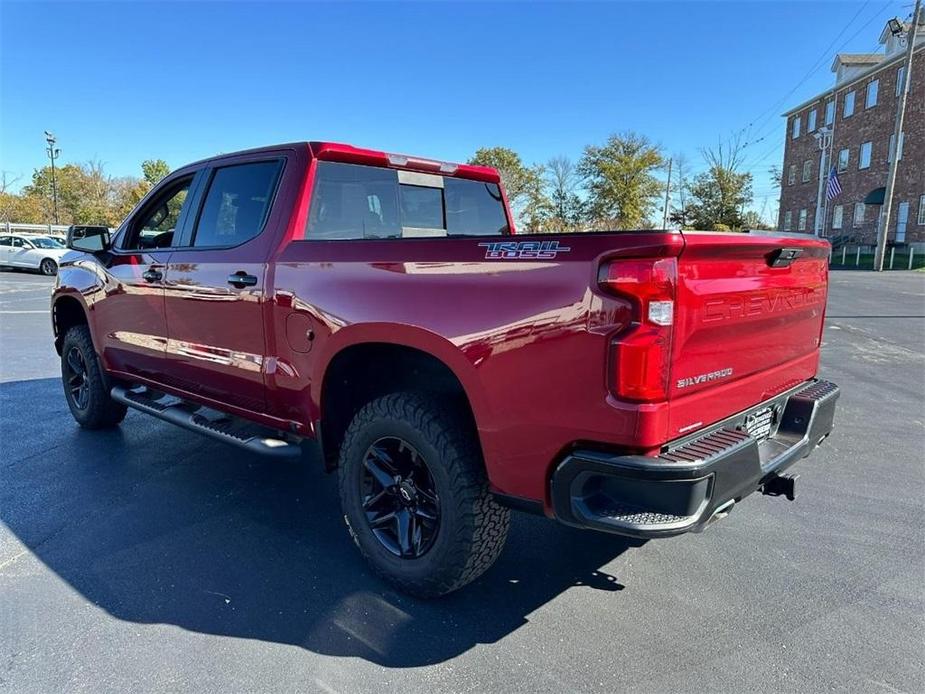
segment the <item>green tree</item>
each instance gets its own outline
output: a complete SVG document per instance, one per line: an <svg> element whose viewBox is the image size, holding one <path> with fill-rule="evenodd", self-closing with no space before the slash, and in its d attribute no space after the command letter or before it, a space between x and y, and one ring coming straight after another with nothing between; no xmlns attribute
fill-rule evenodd
<svg viewBox="0 0 925 694"><path fill-rule="evenodd" d="M611 135L603 146L588 145L576 170L585 180L589 195L590 211L596 226L629 229L641 227L653 211L657 199L662 191L662 184L654 174L665 164L661 150L643 135L632 132Z"/></svg>
<svg viewBox="0 0 925 694"><path fill-rule="evenodd" d="M143 179L152 187L165 177L170 173L170 168L166 161L162 159L150 159L142 162L141 166L143 174Z"/></svg>
<svg viewBox="0 0 925 694"><path fill-rule="evenodd" d="M90 161L83 164L67 164L56 169L55 180L57 191L59 221L64 224L103 224L111 226L118 225L130 209L150 188L151 183L132 178L114 179L106 174L104 165L98 161ZM46 223L54 217L52 174L50 167L43 167L34 171L31 183L25 186L20 194L15 222L34 221L38 223Z"/></svg>
<svg viewBox="0 0 925 694"><path fill-rule="evenodd" d="M746 227L744 214L745 208L753 199L751 173L739 173L741 161L741 149L737 138L726 144L720 143L716 149L703 149L703 154L709 168L695 178L690 188L691 203L689 209L690 224L696 229L711 230L721 225L735 232Z"/></svg>
<svg viewBox="0 0 925 694"><path fill-rule="evenodd" d="M543 168L539 166L526 166L519 155L511 149L503 147L479 148L467 163L492 167L498 170L511 207L518 222L527 231L540 231L545 221L551 214L551 205L543 190Z"/></svg>
<svg viewBox="0 0 925 694"><path fill-rule="evenodd" d="M743 217L743 229L756 230L771 230L775 228L766 222L758 212L753 210L747 210Z"/></svg>

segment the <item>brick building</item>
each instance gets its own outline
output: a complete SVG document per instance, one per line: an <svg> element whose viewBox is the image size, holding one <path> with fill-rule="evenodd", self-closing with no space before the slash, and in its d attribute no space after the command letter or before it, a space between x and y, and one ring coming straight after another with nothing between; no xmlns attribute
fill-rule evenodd
<svg viewBox="0 0 925 694"><path fill-rule="evenodd" d="M786 112L787 123L785 153L782 173L779 230L814 233L820 170L819 130L826 127L832 130L831 147L826 158L826 169L836 166L842 193L825 205L821 234L825 236L863 244L875 244L881 205L864 205L864 198L873 190L885 186L890 161L897 149L893 133L906 52L905 42L893 35L887 24L880 36L882 52L870 54L838 54L833 61L835 83L833 87ZM912 75L899 151L899 158L888 241L915 245L917 250L925 250L925 23L925 17L921 17L912 66Z"/></svg>

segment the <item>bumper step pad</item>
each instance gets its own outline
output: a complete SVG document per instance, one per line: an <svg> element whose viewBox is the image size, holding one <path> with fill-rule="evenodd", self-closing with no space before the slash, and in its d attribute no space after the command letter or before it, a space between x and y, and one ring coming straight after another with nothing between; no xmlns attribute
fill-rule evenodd
<svg viewBox="0 0 925 694"><path fill-rule="evenodd" d="M668 536L702 529L716 517L724 517L732 506L746 496L780 478L783 471L810 453L832 431L838 386L824 381L816 381L772 403L780 414L776 429L768 438L755 438L740 426L746 415L767 410L768 402L719 425L714 430L677 441L655 457L615 455L593 450L575 450L560 462L552 476L550 493L555 516L566 524L644 538Z"/></svg>

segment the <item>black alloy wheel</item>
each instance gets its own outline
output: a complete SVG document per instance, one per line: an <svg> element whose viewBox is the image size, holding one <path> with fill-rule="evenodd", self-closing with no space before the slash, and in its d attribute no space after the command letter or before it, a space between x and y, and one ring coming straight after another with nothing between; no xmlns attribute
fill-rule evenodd
<svg viewBox="0 0 925 694"><path fill-rule="evenodd" d="M394 555L403 559L417 559L427 553L436 539L440 525L440 504L433 478L423 458L413 446L399 437L387 436L378 439L367 449L360 478L362 506L369 528L382 546Z"/></svg>
<svg viewBox="0 0 925 694"><path fill-rule="evenodd" d="M89 404L90 396L90 386L88 378L86 362L79 348L75 345L68 351L64 363L64 371L66 387L74 406L79 410L86 410Z"/></svg>

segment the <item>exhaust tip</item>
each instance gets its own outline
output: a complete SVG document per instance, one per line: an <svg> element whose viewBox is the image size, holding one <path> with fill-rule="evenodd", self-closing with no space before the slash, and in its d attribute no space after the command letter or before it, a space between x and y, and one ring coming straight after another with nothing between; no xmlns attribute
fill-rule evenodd
<svg viewBox="0 0 925 694"><path fill-rule="evenodd" d="M692 531L698 533L705 531L704 530L714 523L727 517L730 513L736 503L734 499L730 499L730 500L717 507L707 521L697 526Z"/></svg>

